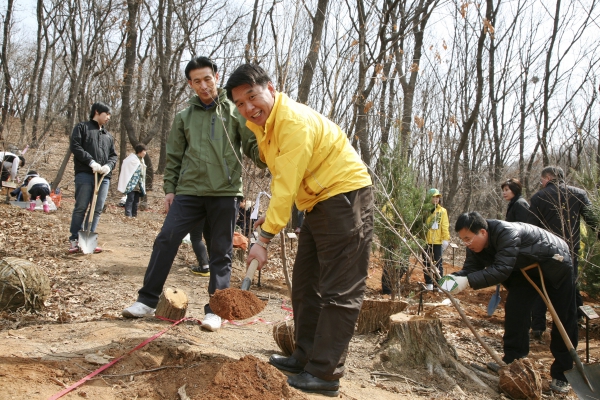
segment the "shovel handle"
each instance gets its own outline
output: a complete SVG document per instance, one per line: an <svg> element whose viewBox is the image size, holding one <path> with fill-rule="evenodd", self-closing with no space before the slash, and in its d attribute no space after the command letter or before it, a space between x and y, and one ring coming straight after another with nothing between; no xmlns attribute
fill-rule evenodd
<svg viewBox="0 0 600 400"><path fill-rule="evenodd" d="M250 264L247 271L246 275L242 283L241 290L245 290L245 291L249 290L253 277L258 267L259 263L257 259L253 259Z"/></svg>
<svg viewBox="0 0 600 400"><path fill-rule="evenodd" d="M549 298L546 291L544 279L541 268L537 262L524 268L521 271L525 277L539 294L550 312L554 323L558 329L563 340L578 370L586 383L593 392L594 389L586 374L582 363L570 339ZM541 284L543 291L537 286L527 273L527 271L534 268L538 268Z"/></svg>

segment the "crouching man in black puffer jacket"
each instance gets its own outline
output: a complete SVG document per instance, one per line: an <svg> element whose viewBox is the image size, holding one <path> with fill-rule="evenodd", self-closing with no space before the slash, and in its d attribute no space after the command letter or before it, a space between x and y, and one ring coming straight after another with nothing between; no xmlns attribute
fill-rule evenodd
<svg viewBox="0 0 600 400"><path fill-rule="evenodd" d="M497 220L485 220L477 211L460 215L455 225L455 230L467 248L463 269L451 275L444 276L439 285L455 294L469 286L476 290L502 283L508 290L505 308L505 332L503 337L504 353L503 361L509 363L516 359L527 357L529 350L529 332L531 311L534 301L539 295L519 270L534 263L539 263L542 271L548 295L573 345L577 348L578 332L576 322L575 289L572 264L568 245L559 237L545 230L526 223L513 223ZM569 387L564 372L573 368L573 362L557 328L553 323L550 348L555 359L550 369L552 380L551 387L555 392L568 393ZM541 288L541 282L537 268L526 271L534 282Z"/></svg>

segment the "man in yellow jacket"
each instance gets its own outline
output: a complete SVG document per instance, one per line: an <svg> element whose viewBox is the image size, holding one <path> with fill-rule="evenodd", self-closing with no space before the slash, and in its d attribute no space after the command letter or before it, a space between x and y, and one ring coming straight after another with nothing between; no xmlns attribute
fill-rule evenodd
<svg viewBox="0 0 600 400"><path fill-rule="evenodd" d="M276 91L269 75L260 66L245 64L236 69L230 77L225 87L227 94L247 121L247 127L254 132L257 139L261 160L267 164L272 174L271 189L272 196L266 215L255 223L262 226L260 237L249 253L247 264L257 258L260 268L267 262L267 248L270 241L288 222L294 200L298 209L307 211L302 226L292 279L292 302L294 313L296 348L291 357L271 356L270 363L282 370L299 373L288 378L288 384L301 390L335 396L339 394L339 378L343 376L345 358L362 302L368 269L369 254L373 231L373 196L371 180L366 167L350 144L345 133L335 124L307 106L297 103L284 94Z"/></svg>

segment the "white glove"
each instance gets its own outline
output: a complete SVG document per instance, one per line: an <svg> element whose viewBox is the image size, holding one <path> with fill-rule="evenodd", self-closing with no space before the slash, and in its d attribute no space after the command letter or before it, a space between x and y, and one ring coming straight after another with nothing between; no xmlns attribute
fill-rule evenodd
<svg viewBox="0 0 600 400"><path fill-rule="evenodd" d="M94 161L92 161L89 165L91 168L93 173L99 173L102 167L100 164Z"/></svg>
<svg viewBox="0 0 600 400"><path fill-rule="evenodd" d="M103 165L98 172L104 175L108 174L111 170L109 165Z"/></svg>
<svg viewBox="0 0 600 400"><path fill-rule="evenodd" d="M441 288L453 294L457 294L465 289L469 286L468 278L463 276L445 275L440 280L438 283Z"/></svg>
<svg viewBox="0 0 600 400"><path fill-rule="evenodd" d="M444 252L448 246L449 245L449 241L445 240L443 240L442 243L442 252Z"/></svg>

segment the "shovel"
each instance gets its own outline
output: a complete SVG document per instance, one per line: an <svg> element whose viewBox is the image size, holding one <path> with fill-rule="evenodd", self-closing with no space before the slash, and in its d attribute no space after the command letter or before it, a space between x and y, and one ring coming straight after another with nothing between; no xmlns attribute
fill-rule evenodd
<svg viewBox="0 0 600 400"><path fill-rule="evenodd" d="M576 368L564 372L566 377L576 394L581 399L596 399L600 398L600 393L596 392L594 387L591 382L592 380L596 388L600 386L600 364L596 364L584 366L579 357L571 341L566 332L562 323L559 319L553 306L547 294L542 273L540 266L536 263L520 270L526 278L532 285L540 295L551 314L553 320L560 333L561 336L576 366ZM543 293L529 276L526 271L538 267Z"/></svg>
<svg viewBox="0 0 600 400"><path fill-rule="evenodd" d="M105 174L101 174L100 180L98 180L98 173L94 173L94 191L92 199L91 205L86 222L86 230L80 230L78 233L78 243L80 248L84 254L92 254L97 247L98 239L98 234L90 231L91 225L93 220L95 207L99 190L99 184L104 178Z"/></svg>
<svg viewBox="0 0 600 400"><path fill-rule="evenodd" d="M253 259L250 264L247 271L246 275L243 281L242 280L241 290L244 291L248 291L251 285L253 277L257 268L259 263L257 259Z"/></svg>
<svg viewBox="0 0 600 400"><path fill-rule="evenodd" d="M500 291L500 287L499 283L496 287L496 291L495 292L490 299L487 309L487 314L488 316L492 316L495 310L498 306L501 300Z"/></svg>

